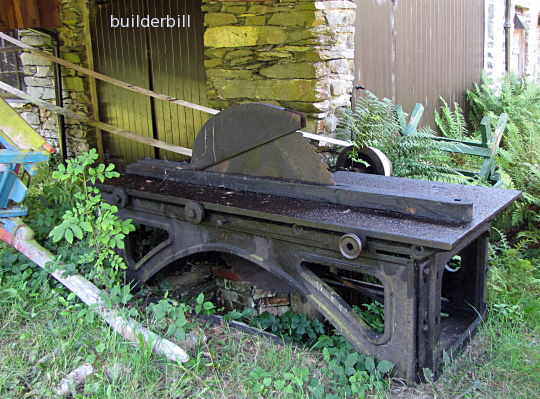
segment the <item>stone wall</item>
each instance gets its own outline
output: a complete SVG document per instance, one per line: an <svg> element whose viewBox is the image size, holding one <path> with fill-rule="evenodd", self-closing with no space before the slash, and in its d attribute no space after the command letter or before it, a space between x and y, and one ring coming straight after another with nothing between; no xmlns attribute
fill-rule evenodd
<svg viewBox="0 0 540 399"><path fill-rule="evenodd" d="M306 113L308 117L308 130L329 133L334 131L337 122L336 113L340 107L350 106L353 77L355 3L351 1L273 0L262 3L242 2L227 2L204 0L205 24L206 28L204 39L209 102L211 106L221 109L235 103L256 101L276 104Z"/></svg>
<svg viewBox="0 0 540 399"><path fill-rule="evenodd" d="M514 18L516 14L516 7L518 7L518 12L523 18L527 25L525 33L527 42L525 75L540 82L540 41L538 24L538 20L540 12L540 5L538 0L512 0L511 28L510 32L512 41L510 70L516 74L518 71L518 61L520 53L519 43L515 40L516 36L514 26ZM493 79L498 80L505 75L505 33L504 29L505 23L505 0L486 0L485 71Z"/></svg>
<svg viewBox="0 0 540 399"><path fill-rule="evenodd" d="M61 16L62 26L57 29L60 43L60 57L75 63L84 63L86 51L81 39L83 35L82 7L87 5L85 0L61 0ZM55 84L53 63L41 57L28 53L22 53L21 60L25 75L26 92L30 95L49 102L55 103ZM63 66L62 71L63 98L64 106L78 112L88 113L90 100L88 96L87 81L84 75ZM30 124L36 130L52 144L58 147L58 136L57 115L50 112L20 101L11 101L13 105ZM68 146L67 150L70 155L88 150L88 128L78 122L66 119L65 123ZM54 42L50 36L29 30L21 30L19 33L21 40L25 43L52 53Z"/></svg>

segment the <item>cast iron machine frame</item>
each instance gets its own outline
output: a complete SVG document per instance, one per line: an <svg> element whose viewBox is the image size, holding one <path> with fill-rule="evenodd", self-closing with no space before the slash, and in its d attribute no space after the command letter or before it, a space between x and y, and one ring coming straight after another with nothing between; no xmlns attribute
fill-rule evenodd
<svg viewBox="0 0 540 399"><path fill-rule="evenodd" d="M168 237L139 259L134 254L136 243L128 238L124 253L130 279L142 284L171 263L196 253L215 252L234 255L265 271L297 291L345 336L357 350L395 363L399 374L409 382L417 381L426 367L437 375L441 368L444 351L454 351L470 338L486 314L485 285L490 221L520 195L515 191L447 184L344 172L334 173L331 184L277 178L271 172L253 173L244 166L260 156L266 146L287 136L285 127L279 135L258 140L256 154L251 154L248 144L235 154L221 155L206 164L196 157L196 142L192 164L147 159L131 165L120 178L102 185L103 198L119 207L119 216L132 219L135 223L165 230ZM375 333L353 310L345 288L384 303L384 333ZM223 112L211 119L198 136L208 150L213 144L205 134L212 131L212 138L235 130L230 124L241 124L247 106L239 106ZM249 104L254 120L277 117L283 126L288 124L281 116L293 121L289 134L301 127L303 121L287 111L257 104ZM462 260L457 271L447 266L457 255ZM358 276L374 277L383 284L375 284ZM248 174L239 174L243 166Z"/></svg>

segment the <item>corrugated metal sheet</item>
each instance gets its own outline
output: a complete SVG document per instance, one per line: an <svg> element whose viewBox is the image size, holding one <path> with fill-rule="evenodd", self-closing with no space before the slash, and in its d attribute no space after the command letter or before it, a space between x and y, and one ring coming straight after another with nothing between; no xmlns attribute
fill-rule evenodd
<svg viewBox="0 0 540 399"><path fill-rule="evenodd" d="M464 104L464 92L480 79L483 66L484 48L484 0L357 0L356 61L356 81L380 97L387 97L404 106L406 111L410 112L416 103L422 103L426 108L424 122L433 125L433 112L440 106L439 97L443 97L448 101Z"/></svg>
<svg viewBox="0 0 540 399"><path fill-rule="evenodd" d="M200 0L110 0L100 2L94 10L92 21L92 37L96 70L103 73L130 83L197 104L206 105L206 81L203 63L203 20ZM207 114L150 98L99 82L98 91L101 118L107 123L173 144L191 147L197 132L207 119ZM116 136L105 135L104 140L105 151L114 159L128 162L147 157L158 157L162 159L178 159L179 155L145 146ZM157 17L190 15L190 28L111 28L110 15L118 17L144 16Z"/></svg>

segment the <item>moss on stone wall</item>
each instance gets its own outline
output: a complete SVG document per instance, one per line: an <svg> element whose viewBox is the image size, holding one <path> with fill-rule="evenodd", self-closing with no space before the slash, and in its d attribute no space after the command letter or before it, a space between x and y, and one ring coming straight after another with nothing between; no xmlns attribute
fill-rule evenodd
<svg viewBox="0 0 540 399"><path fill-rule="evenodd" d="M331 132L335 129L337 108L351 103L343 100L352 92L355 3L351 1L270 0L262 4L247 4L243 2L225 2L206 0L202 8L207 12L205 19L206 30L204 40L210 105L217 108L223 108L237 102L258 101L278 104L309 114L308 127L312 130Z"/></svg>

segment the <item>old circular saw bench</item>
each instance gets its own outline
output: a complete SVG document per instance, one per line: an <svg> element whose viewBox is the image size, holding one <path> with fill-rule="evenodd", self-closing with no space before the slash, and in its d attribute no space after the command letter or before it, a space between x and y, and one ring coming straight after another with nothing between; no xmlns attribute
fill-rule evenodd
<svg viewBox="0 0 540 399"><path fill-rule="evenodd" d="M120 217L132 219L138 224L165 230L168 236L143 256L135 256L134 252L141 244L129 238L124 255L128 261L130 278L142 284L171 263L193 254L211 252L237 256L254 268L263 268L267 276L300 293L360 351L396 363L399 375L410 381L418 381L425 367L439 373L444 351L452 352L468 340L486 314L485 285L489 223L521 194L517 191L450 184L347 172L331 174L298 131L306 124L302 115L277 107L261 104L244 104L229 108L209 119L196 138L191 163L145 160L129 165L122 176L101 186L105 199L120 206ZM384 304L384 332L375 332L352 309L366 296Z"/></svg>

